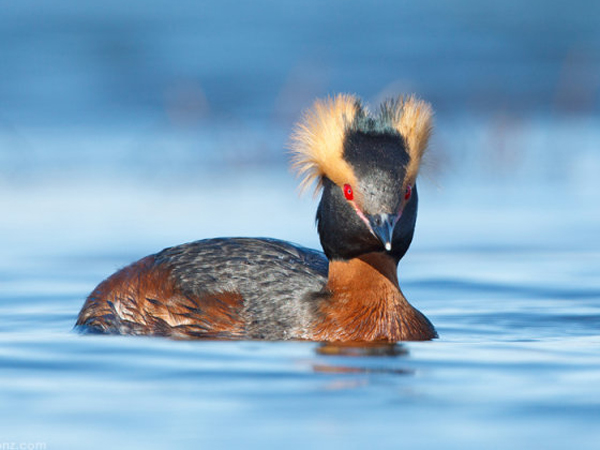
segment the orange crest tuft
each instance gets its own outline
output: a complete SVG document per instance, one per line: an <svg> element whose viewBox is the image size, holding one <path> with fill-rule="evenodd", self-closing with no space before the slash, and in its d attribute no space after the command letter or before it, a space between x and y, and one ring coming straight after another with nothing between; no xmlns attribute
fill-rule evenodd
<svg viewBox="0 0 600 450"><path fill-rule="evenodd" d="M296 129L292 136L292 167L302 179L301 184L301 190L304 191L313 181L317 181L316 191L320 190L322 177L326 176L339 185L346 183L354 184L355 178L353 171L347 162L343 158L343 144L346 133L351 126L356 116L362 110L358 98L347 94L339 94L334 97L316 101L311 109L304 114L303 121L298 124Z"/></svg>
<svg viewBox="0 0 600 450"><path fill-rule="evenodd" d="M406 180L411 186L415 182L424 152L427 146L432 130L432 110L429 104L413 96L401 97L383 103L377 116L372 116L366 111L357 97L347 94L339 94L334 97L316 101L311 109L305 112L303 119L297 126L291 137L292 167L302 179L300 186L303 192L312 182L317 181L315 194L321 189L323 177L327 177L340 187L345 184L356 185L356 177L351 166L344 158L344 141L348 132L357 131L399 134L404 138L410 158L406 171Z"/></svg>
<svg viewBox="0 0 600 450"><path fill-rule="evenodd" d="M427 147L432 131L432 120L433 112L430 104L411 95L407 97L399 97L394 103L394 108L391 112L392 126L404 137L410 157L410 161L406 171L406 178L411 186L416 181L421 161Z"/></svg>

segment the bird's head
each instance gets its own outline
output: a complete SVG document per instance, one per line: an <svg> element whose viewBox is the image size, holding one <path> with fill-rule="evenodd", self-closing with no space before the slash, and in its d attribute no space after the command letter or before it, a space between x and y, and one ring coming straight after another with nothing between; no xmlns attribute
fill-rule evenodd
<svg viewBox="0 0 600 450"><path fill-rule="evenodd" d="M416 221L417 205L416 179L431 132L432 113L430 105L412 96L393 99L383 102L375 114L370 114L357 97L340 94L335 97L317 101L300 122L292 138L293 166L303 178L302 187L306 187L316 180L316 192L323 191L317 214L318 230L323 248L329 259L349 259L371 252L386 252L397 260L403 256L411 242Z"/></svg>

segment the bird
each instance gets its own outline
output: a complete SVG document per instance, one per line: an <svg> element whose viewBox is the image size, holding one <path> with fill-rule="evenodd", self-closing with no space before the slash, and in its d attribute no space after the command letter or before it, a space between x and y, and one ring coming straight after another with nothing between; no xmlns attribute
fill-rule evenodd
<svg viewBox="0 0 600 450"><path fill-rule="evenodd" d="M323 252L278 239L244 237L210 238L167 248L121 269L100 283L87 298L76 321L76 329L90 333L162 336L175 339L258 340L292 340L326 342L388 343L429 340L439 337L431 322L407 301L399 286L396 268L413 240L418 206L417 177L432 131L432 106L414 95L399 96L384 100L373 113L358 96L351 94L337 94L316 101L303 113L290 138L291 166L300 178L301 192L314 185L316 196L321 195L316 214L316 225Z"/></svg>

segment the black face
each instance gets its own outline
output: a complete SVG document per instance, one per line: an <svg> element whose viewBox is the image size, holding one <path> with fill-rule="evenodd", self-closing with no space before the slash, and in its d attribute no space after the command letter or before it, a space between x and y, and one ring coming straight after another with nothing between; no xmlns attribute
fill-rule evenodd
<svg viewBox="0 0 600 450"><path fill-rule="evenodd" d="M317 212L318 230L323 248L329 259L350 259L370 252L386 252L398 261L406 252L412 239L415 225L418 199L415 185L408 201L404 200L406 186L404 181L406 165L409 157L399 136L390 134L360 133L356 132L348 136L345 143L344 159L350 163L358 180L358 186L352 187L361 193L361 201L360 209L365 218L360 217L352 203L345 198L342 188L325 177L323 195ZM382 238L377 236L376 222L380 216L397 214L403 207L402 215L393 228L391 235L391 250L386 250ZM364 219L368 219L370 225L366 224Z"/></svg>

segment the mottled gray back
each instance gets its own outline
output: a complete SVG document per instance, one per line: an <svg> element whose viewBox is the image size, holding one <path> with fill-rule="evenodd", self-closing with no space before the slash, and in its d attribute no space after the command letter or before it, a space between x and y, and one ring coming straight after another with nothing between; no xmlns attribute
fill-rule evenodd
<svg viewBox="0 0 600 450"><path fill-rule="evenodd" d="M314 293L321 291L326 283L328 270L328 261L323 253L274 239L258 238L219 238L199 241L165 249L156 255L157 261L170 267L177 284L185 294L201 298L208 294L217 294L221 292L238 293L244 298L243 315L246 321L248 338L279 339L302 338L314 315Z"/></svg>

